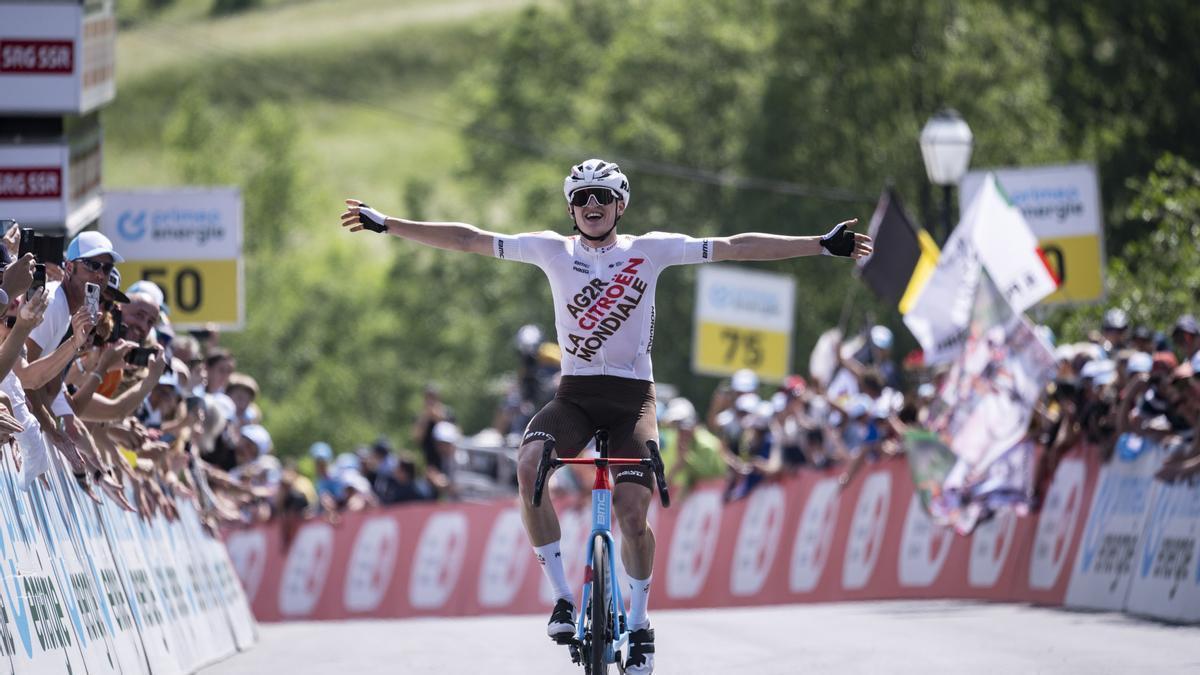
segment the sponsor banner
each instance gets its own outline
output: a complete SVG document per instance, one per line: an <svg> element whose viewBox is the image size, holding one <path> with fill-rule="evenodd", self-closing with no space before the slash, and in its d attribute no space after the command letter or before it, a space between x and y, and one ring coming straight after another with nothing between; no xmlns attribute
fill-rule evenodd
<svg viewBox="0 0 1200 675"><path fill-rule="evenodd" d="M128 284L140 279L152 280L163 289L173 324L185 328L214 323L229 329L239 329L244 323L244 284L241 255L243 238L241 192L234 187L115 191L105 193L105 206L100 230L109 237L127 262L120 265L123 280Z"/></svg>
<svg viewBox="0 0 1200 675"><path fill-rule="evenodd" d="M1113 461L1100 470L1081 543L1076 556L1065 602L1068 607L1117 611L1124 608L1137 563L1137 552L1151 512L1154 472L1162 465L1163 453L1155 443L1136 435L1126 434L1119 437ZM1134 457L1133 461L1123 461L1121 457Z"/></svg>
<svg viewBox="0 0 1200 675"><path fill-rule="evenodd" d="M1056 291L1042 301L1047 303L1093 301L1103 299L1103 219L1097 174L1094 165L1081 163L1069 165L993 169L968 172L961 184L961 202L968 205L984 186L988 173L994 173L998 182L1013 204L1020 211L1043 251L1061 283Z"/></svg>
<svg viewBox="0 0 1200 675"><path fill-rule="evenodd" d="M652 509L650 519L658 542L650 606L664 609L866 599L958 598L1063 605L1089 538L1115 549L1129 523L1119 520L1139 498L1124 478L1141 476L1141 466L1100 469L1093 448L1081 447L1061 460L1038 513L1024 518L1005 510L982 522L969 537L935 525L922 507L905 458L890 458L865 467L847 486L839 487L837 471L805 471L785 481L765 483L744 499L725 504L720 483L701 484L669 510ZM318 520L301 525L283 550L278 525L231 532L226 543L259 620L373 618L545 612L552 601L512 501L495 504L415 505L348 515L336 526ZM1141 500L1156 504L1145 546L1128 555L1129 565L1150 560L1145 580L1134 583L1141 613L1192 622L1194 586L1200 581L1194 555L1181 541L1194 543L1196 496L1150 497ZM564 561L572 588L580 588L591 513L585 504L558 504ZM1112 524L1089 529L1089 509L1099 503Z"/></svg>
<svg viewBox="0 0 1200 675"><path fill-rule="evenodd" d="M1097 450L1089 446L1083 446L1073 451L1060 461L1039 512L1033 516L1033 535L1021 556L1022 569L1026 569L1018 589L1018 599L1045 605L1062 605L1064 600L1072 564L1076 557L1084 529L1089 506L1096 483L1099 467L1094 458Z"/></svg>
<svg viewBox="0 0 1200 675"><path fill-rule="evenodd" d="M1166 484L1156 481L1153 491L1149 518L1134 559L1135 568L1126 611L1175 622L1200 622L1200 484Z"/></svg>
<svg viewBox="0 0 1200 675"><path fill-rule="evenodd" d="M115 93L116 20L112 2L86 3L53 3L29 1L0 3L0 90L6 93L0 100L0 113L51 115L62 114L79 115L93 110L113 100Z"/></svg>
<svg viewBox="0 0 1200 675"><path fill-rule="evenodd" d="M692 367L695 372L713 375L726 375L743 368L751 369L764 379L779 382L791 372L791 339L794 321L795 280L789 276L741 269L731 266L711 265L700 268L697 275Z"/></svg>

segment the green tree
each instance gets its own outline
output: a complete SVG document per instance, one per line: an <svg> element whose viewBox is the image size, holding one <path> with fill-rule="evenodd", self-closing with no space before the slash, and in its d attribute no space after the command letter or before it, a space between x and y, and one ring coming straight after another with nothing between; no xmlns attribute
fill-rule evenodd
<svg viewBox="0 0 1200 675"><path fill-rule="evenodd" d="M1180 157L1167 154L1159 158L1152 173L1142 180L1130 180L1128 188L1133 198L1125 214L1126 227L1146 233L1126 246L1119 257L1110 259L1105 283L1107 302L1102 305L1062 310L1051 318L1062 341L1085 339L1090 332L1098 329L1103 311L1110 307L1120 307L1127 312L1133 324L1168 330L1182 313L1196 313L1200 289L1200 185L1200 169Z"/></svg>

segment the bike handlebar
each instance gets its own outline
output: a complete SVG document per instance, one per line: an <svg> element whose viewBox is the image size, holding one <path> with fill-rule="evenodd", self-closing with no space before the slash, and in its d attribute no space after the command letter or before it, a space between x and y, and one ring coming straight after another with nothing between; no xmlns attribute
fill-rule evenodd
<svg viewBox="0 0 1200 675"><path fill-rule="evenodd" d="M669 490L665 477L664 466L656 441L647 441L650 458L609 458L607 444L608 436L606 431L599 431L597 435L597 447L600 457L595 458L565 459L551 458L556 445L553 440L545 441L539 461L532 499L532 503L535 508L540 506L547 476L551 468L556 468L565 464L592 464L605 470L609 464L638 464L649 467L653 471L661 503L664 508L669 508L670 504Z"/></svg>

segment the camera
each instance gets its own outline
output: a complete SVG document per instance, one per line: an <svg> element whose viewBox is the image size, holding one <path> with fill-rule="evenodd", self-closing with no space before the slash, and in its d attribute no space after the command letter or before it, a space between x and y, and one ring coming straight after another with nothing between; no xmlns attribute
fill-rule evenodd
<svg viewBox="0 0 1200 675"><path fill-rule="evenodd" d="M20 229L21 236L20 237L18 258L23 257L27 254L31 254L35 253L34 245L36 234L34 229L24 227Z"/></svg>
<svg viewBox="0 0 1200 675"><path fill-rule="evenodd" d="M156 351L154 348L134 347L126 356L126 362L131 365L136 366L143 367L148 365L150 358Z"/></svg>

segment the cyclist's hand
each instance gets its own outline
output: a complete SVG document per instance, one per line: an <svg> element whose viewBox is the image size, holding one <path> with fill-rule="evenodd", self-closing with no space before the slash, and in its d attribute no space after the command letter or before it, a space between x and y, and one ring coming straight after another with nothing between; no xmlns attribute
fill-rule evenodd
<svg viewBox="0 0 1200 675"><path fill-rule="evenodd" d="M386 220L388 216L355 199L346 199L347 210L341 216L341 223L343 227L349 227L351 232L356 232L364 229L379 233L387 233Z"/></svg>
<svg viewBox="0 0 1200 675"><path fill-rule="evenodd" d="M828 233L820 238L820 244L822 248L822 255L859 259L871 254L873 250L871 237L865 234L852 232L849 227L857 223L857 219L852 219L838 224Z"/></svg>

